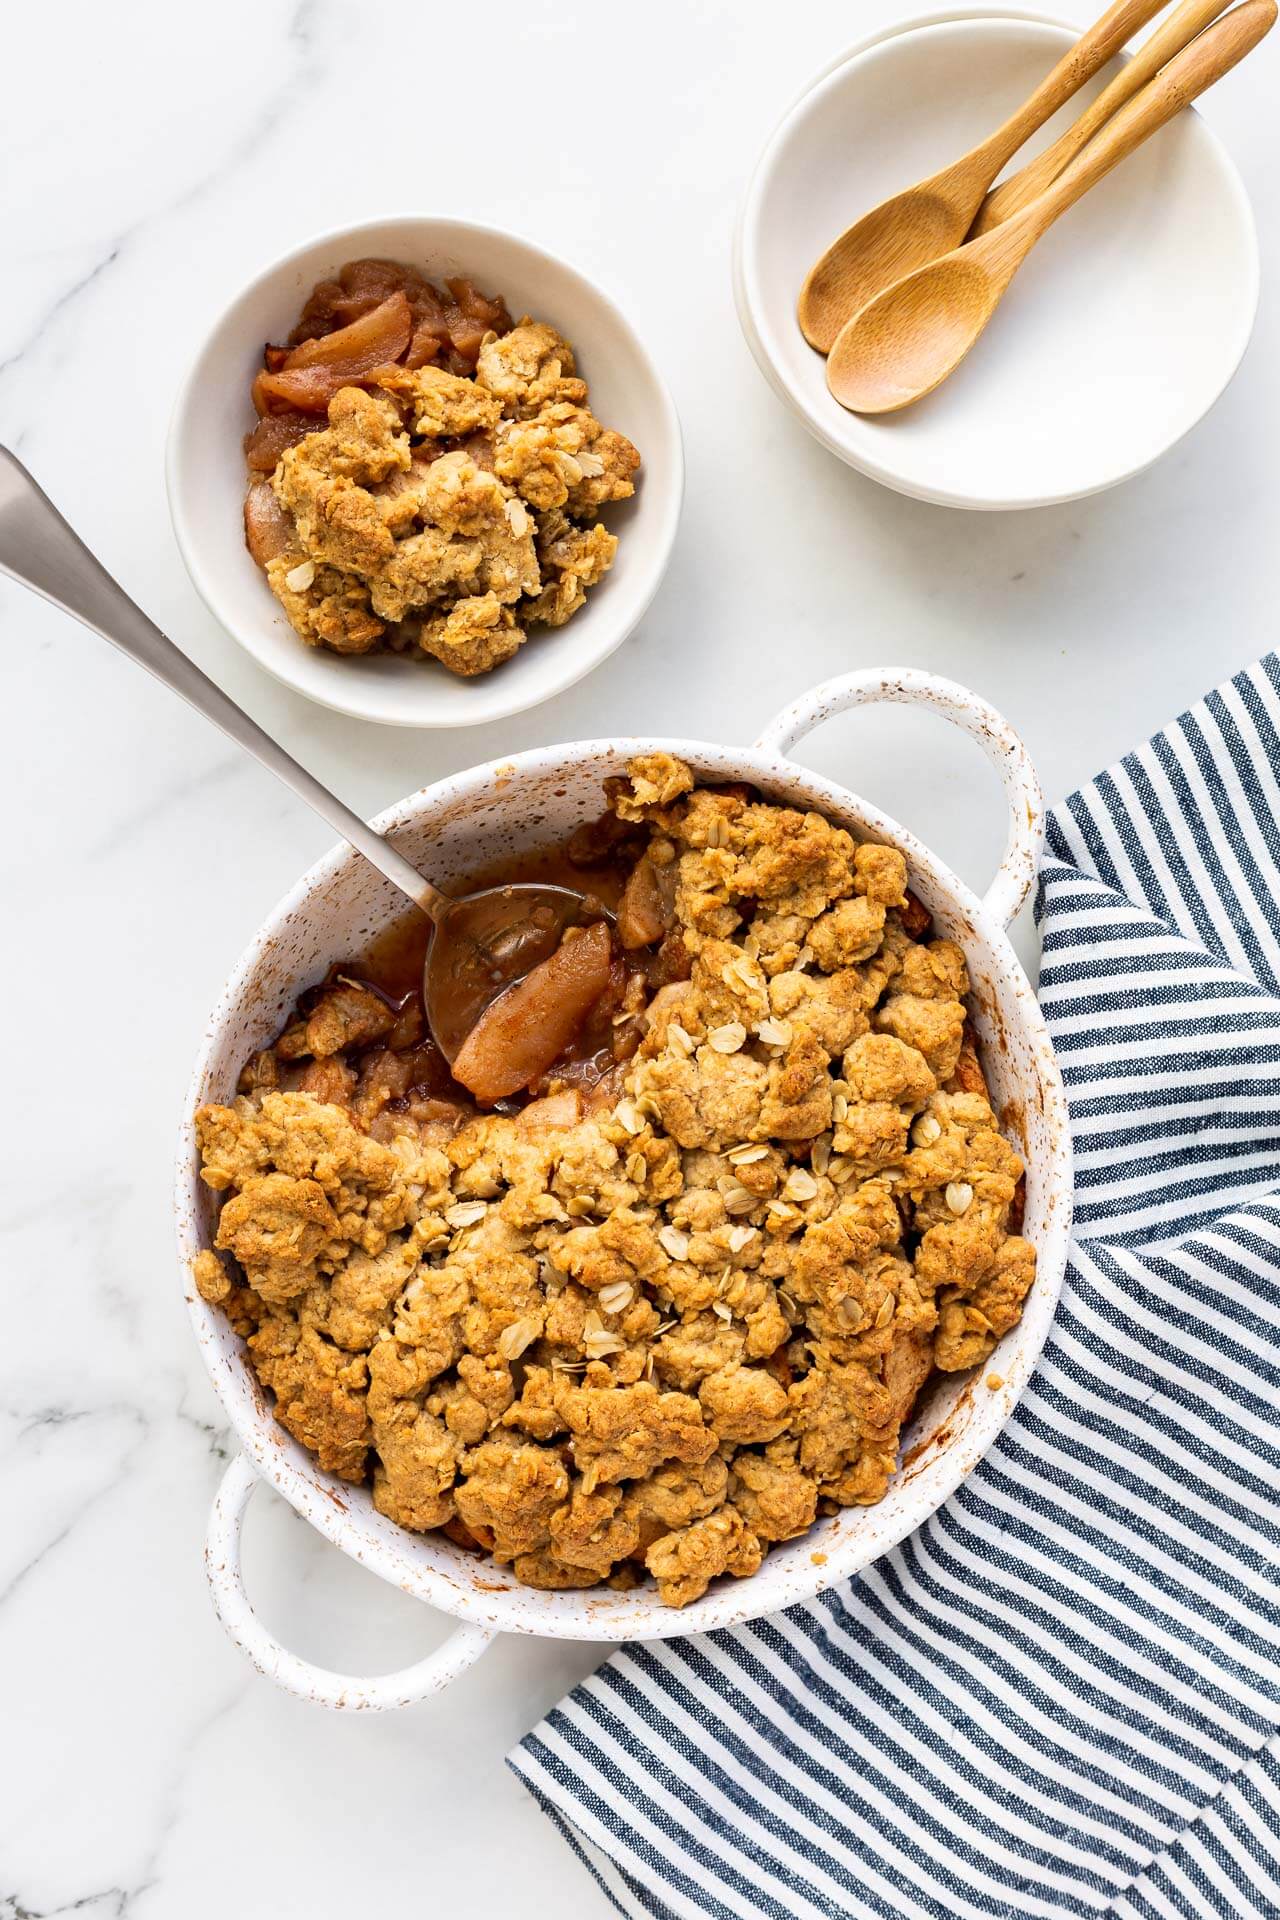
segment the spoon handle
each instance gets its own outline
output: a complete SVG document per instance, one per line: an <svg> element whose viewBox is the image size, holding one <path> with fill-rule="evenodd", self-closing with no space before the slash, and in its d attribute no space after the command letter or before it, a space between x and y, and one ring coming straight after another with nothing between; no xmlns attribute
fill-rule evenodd
<svg viewBox="0 0 1280 1920"><path fill-rule="evenodd" d="M1116 0L1062 57L1022 106L988 137L970 157L989 182L1025 142L1034 133L1125 45L1129 38L1161 12L1168 0Z"/></svg>
<svg viewBox="0 0 1280 1920"><path fill-rule="evenodd" d="M0 445L0 570L86 625L159 679L252 755L342 835L394 885L433 918L451 905L391 844L323 786L211 681L155 626L88 549L17 458Z"/></svg>
<svg viewBox="0 0 1280 1920"><path fill-rule="evenodd" d="M968 237L978 238L1021 210L1045 191L1112 115L1160 72L1163 67L1224 11L1230 0L1184 0L1126 64L1100 95L1055 142L987 195Z"/></svg>
<svg viewBox="0 0 1280 1920"><path fill-rule="evenodd" d="M1200 34L1110 120L1046 191L1023 211L972 244L988 271L1009 277L1048 227L1135 149L1241 61L1269 31L1277 16L1276 0L1244 0Z"/></svg>

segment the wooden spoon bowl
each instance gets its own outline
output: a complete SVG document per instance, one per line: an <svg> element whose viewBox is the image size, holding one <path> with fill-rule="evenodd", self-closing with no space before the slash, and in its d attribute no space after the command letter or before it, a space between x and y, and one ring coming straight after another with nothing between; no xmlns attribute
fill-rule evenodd
<svg viewBox="0 0 1280 1920"><path fill-rule="evenodd" d="M976 186L961 200L943 190L920 184L877 205L838 244L826 250L805 280L797 315L809 344L824 354L830 351L846 319L884 290L925 262L949 252L965 237L971 200L983 190Z"/></svg>
<svg viewBox="0 0 1280 1920"><path fill-rule="evenodd" d="M986 325L1001 294L982 262L952 254L907 276L869 304L858 318L856 335L851 327L840 335L828 364L828 383L841 404L864 415L891 413L917 400L941 384L969 352Z"/></svg>

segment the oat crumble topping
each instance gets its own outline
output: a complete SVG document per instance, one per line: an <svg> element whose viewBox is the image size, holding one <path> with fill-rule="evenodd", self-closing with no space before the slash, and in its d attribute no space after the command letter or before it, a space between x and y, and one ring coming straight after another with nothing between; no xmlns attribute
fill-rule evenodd
<svg viewBox="0 0 1280 1920"><path fill-rule="evenodd" d="M818 815L762 801L746 789L697 786L689 767L654 753L609 787L615 827L633 834L616 934L650 968L644 1006L609 1013L619 1061L595 1085L552 1077L522 1109L487 1114L414 1085L420 1035L348 970L247 1069L240 1098L197 1115L204 1181L223 1198L216 1245L194 1263L198 1290L227 1311L284 1426L335 1475L371 1483L375 1506L399 1524L486 1549L533 1587L630 1586L650 1574L664 1603L683 1607L719 1576L753 1574L772 1544L803 1534L820 1514L881 1499L896 1465L899 1433L929 1373L977 1367L1016 1322L1034 1275L1035 1251L1019 1234L1022 1166L993 1113L963 1002L968 986L962 951L931 934L897 850L856 841Z"/></svg>
<svg viewBox="0 0 1280 1920"><path fill-rule="evenodd" d="M489 300L465 280L449 281L447 296L410 267L368 259L350 263L315 289L287 346L269 348L252 390L260 421L245 443L251 479L245 507L246 541L294 630L309 645L349 655L389 650L434 659L463 677L487 673L517 652L531 626L560 627L573 616L613 563L618 539L598 518L603 507L632 495L640 456L630 441L595 418L570 345L553 327L527 315L514 324L501 300Z"/></svg>

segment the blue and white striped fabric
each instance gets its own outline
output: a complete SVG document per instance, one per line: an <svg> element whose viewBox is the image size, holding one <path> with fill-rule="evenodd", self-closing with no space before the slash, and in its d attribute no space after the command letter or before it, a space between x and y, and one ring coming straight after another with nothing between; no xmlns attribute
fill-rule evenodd
<svg viewBox="0 0 1280 1920"><path fill-rule="evenodd" d="M1280 782L1280 662L1269 656L1066 802L1053 817L1039 907L1045 945L1041 995L1067 1078L1078 1166L1077 1231L1060 1310L1035 1378L998 1443L948 1504L909 1541L854 1582L801 1608L733 1631L623 1649L524 1740L510 1762L624 1914L722 1920L926 1920L1170 1920L1280 1916Z"/></svg>

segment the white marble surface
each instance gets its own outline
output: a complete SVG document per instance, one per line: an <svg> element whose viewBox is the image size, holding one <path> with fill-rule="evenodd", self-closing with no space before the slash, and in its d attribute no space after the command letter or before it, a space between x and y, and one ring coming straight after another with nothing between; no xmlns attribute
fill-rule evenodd
<svg viewBox="0 0 1280 1920"><path fill-rule="evenodd" d="M1274 639L1280 190L1274 186L1271 48L1206 103L1255 196L1267 275L1260 324L1242 373L1212 416L1153 473L1089 503L1018 517L967 517L897 499L833 463L772 399L740 340L730 300L727 251L735 200L766 132L804 79L857 31L906 13L901 0L815 0L783 12L722 0L654 0L641 11L568 0L541 9L495 0L477 12L319 0L223 0L215 10L68 0L6 18L6 110L0 122L0 437L16 448L131 591L236 696L367 812L449 770L535 742L629 728L743 739L804 685L856 663L912 663L948 672L994 697L1024 731L1055 797ZM1 590L7 1075L0 1224L6 1333L0 1365L0 1917L337 1914L363 1901L378 1911L490 1914L518 1880L523 1914L604 1913L603 1901L503 1767L503 1752L596 1656L593 1649L508 1641L435 1703L358 1724L297 1705L254 1677L218 1632L205 1599L199 1547L227 1436L189 1335L170 1248L169 1191L173 1130L198 1029L225 973L265 910L329 839L300 806L127 663L41 604ZM667 371L688 437L688 505L669 580L635 640L588 681L537 713L452 738L365 729L307 705L262 676L208 618L181 570L164 509L161 449L172 392L208 316L259 263L320 227L413 207L490 217L566 253L618 290ZM267 1619L304 1652L350 1668L399 1665L435 1639L438 1625L261 1496L250 1527L248 1576ZM971 878L982 879L1002 838L994 789L970 749L896 715L831 727L813 754L912 822Z"/></svg>

